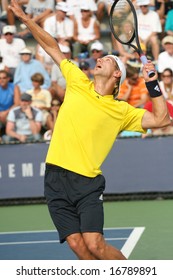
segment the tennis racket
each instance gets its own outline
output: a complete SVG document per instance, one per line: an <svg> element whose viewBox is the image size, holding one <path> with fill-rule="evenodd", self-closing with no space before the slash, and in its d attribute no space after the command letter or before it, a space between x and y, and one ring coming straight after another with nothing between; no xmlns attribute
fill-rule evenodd
<svg viewBox="0 0 173 280"><path fill-rule="evenodd" d="M147 58L143 52L140 45L138 34L138 25L136 12L134 7L131 1L129 0L115 0L113 4L112 5L110 12L110 19L109 17L110 26L112 33L116 40L118 40L121 44L128 45L128 46L133 48L138 54L144 66L147 62ZM154 70L147 73L149 77L153 77L155 74Z"/></svg>

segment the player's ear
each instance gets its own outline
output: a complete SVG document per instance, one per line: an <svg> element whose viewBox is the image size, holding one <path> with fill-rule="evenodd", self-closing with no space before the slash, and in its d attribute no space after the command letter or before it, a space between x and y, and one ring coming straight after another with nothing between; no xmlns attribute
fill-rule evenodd
<svg viewBox="0 0 173 280"><path fill-rule="evenodd" d="M116 78L120 78L122 74L123 73L119 70L115 70L113 76Z"/></svg>

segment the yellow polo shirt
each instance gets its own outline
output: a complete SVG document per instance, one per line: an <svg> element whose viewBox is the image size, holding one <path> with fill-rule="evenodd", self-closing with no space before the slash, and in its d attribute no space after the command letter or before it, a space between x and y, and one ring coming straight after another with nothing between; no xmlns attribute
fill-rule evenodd
<svg viewBox="0 0 173 280"><path fill-rule="evenodd" d="M63 103L60 109L47 155L46 162L52 164L56 165L85 176L94 177L101 173L100 167L113 146L115 140L120 131L125 130L144 132L141 126L141 121L145 110L143 109L135 108L123 101L114 100L112 95L102 96L97 93L94 89L94 85L80 69L69 60L66 59L61 62L60 68L67 82L65 98Z"/></svg>

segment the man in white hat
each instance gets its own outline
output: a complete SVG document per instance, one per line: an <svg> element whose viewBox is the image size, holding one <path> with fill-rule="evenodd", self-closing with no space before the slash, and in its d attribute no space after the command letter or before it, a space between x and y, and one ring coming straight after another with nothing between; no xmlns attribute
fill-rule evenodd
<svg viewBox="0 0 173 280"><path fill-rule="evenodd" d="M140 9L140 11L137 16L138 18L138 26L139 38L142 44L143 42L148 49L149 44L151 46L152 54L155 61L157 62L160 49L159 50L158 34L162 32L161 22L158 13L149 9L150 0L137 0L137 2L136 2Z"/></svg>
<svg viewBox="0 0 173 280"><path fill-rule="evenodd" d="M63 43L66 41L71 42L71 41L73 37L74 29L74 25L73 21L66 16L68 9L67 4L64 2L58 2L55 8L56 10L54 14L46 19L44 25L44 29L52 36L56 39L58 43Z"/></svg>
<svg viewBox="0 0 173 280"><path fill-rule="evenodd" d="M173 36L167 35L169 36L165 36L162 40L162 45L164 49L164 51L159 54L158 61L158 72L161 73L165 70L163 69L170 68L173 72Z"/></svg>
<svg viewBox="0 0 173 280"><path fill-rule="evenodd" d="M19 52L26 46L24 40L19 38L14 38L14 34L16 33L16 29L15 26L11 25L7 25L3 27L3 36L0 40L0 49L1 55L3 58L3 62L11 77L11 80L13 80L14 73L16 68L20 61L20 57Z"/></svg>
<svg viewBox="0 0 173 280"><path fill-rule="evenodd" d="M143 109L135 108L123 101L119 101L114 99L120 85L125 78L126 74L125 66L118 57L112 55L108 55L98 59L94 72L94 81L90 81L86 75L75 65L69 60L67 60L54 39L26 16L17 3L16 0L12 0L10 8L30 30L37 41L54 60L62 71L67 83L65 98L58 115L46 160L45 187L45 194L51 216L59 233L61 243L66 242L80 260L122 260L127 258L117 249L106 242L103 235L103 225L104 221L103 212L103 194L105 187L105 180L100 168L111 149L118 134L123 130L145 132L147 128L165 126L170 124L170 119L167 111L167 107L158 85L157 78L157 73L154 68L153 64L149 62L144 66L143 73L146 84L152 99L153 109L152 113ZM147 73L151 70L156 74L150 79Z"/></svg>

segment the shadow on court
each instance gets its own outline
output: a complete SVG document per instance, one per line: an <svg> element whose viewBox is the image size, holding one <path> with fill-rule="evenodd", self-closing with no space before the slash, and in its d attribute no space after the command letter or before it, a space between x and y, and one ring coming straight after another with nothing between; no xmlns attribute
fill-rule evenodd
<svg viewBox="0 0 173 280"><path fill-rule="evenodd" d="M28 232L8 232L0 233L0 260L49 260L74 260L77 258L72 251L68 248L67 243L60 244L58 239L58 235L56 231L32 231ZM121 250L125 254L127 258L132 251L138 241L144 230L141 226L137 228L110 228L104 229L104 235L107 242Z"/></svg>

